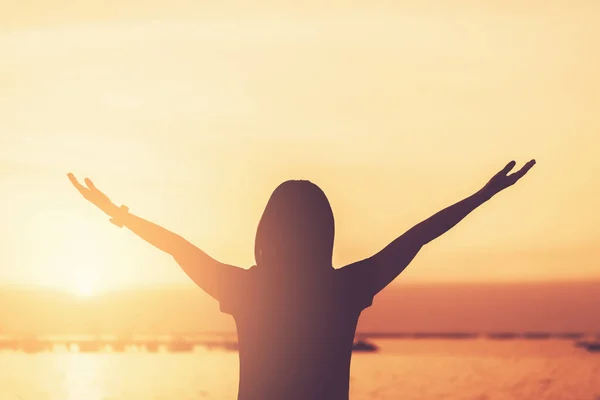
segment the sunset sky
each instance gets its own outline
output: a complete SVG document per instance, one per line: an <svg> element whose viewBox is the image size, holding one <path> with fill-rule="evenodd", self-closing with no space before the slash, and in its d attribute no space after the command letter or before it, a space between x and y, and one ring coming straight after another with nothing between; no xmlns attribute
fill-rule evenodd
<svg viewBox="0 0 600 400"><path fill-rule="evenodd" d="M525 1L455 2L445 1L365 2L361 5L307 3L303 7L264 1L254 9L244 3L224 2L220 8L196 5L191 1L114 2L110 8L98 0L74 7L69 1L40 1L3 3L0 27L0 284L44 285L83 293L136 285L190 283L171 259L125 230L119 230L70 186L66 172L90 178L118 204L126 203L133 212L181 234L221 261L251 267L255 228L271 191L284 179L307 178L321 186L330 198L337 221L335 266L370 255L420 220L476 191L512 158L520 165L534 157L539 163L519 184L496 197L450 233L427 247L400 279L406 281L501 281L600 280L600 73L600 1Z"/></svg>

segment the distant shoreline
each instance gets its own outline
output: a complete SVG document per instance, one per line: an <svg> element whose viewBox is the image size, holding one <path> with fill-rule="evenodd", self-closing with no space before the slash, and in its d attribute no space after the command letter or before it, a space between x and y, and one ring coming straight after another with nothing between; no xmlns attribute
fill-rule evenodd
<svg viewBox="0 0 600 400"><path fill-rule="evenodd" d="M20 352L32 354L61 351L71 353L126 353L131 352L154 353L185 353L193 352L200 347L210 350L237 351L238 347L237 335L231 332L213 333L184 333L164 335L129 335L125 336L109 335L72 335L50 336L21 335L17 337L0 335L0 352ZM593 333L571 332L560 333L538 332L504 332L482 333L452 332L397 332L395 333L358 333L355 338L356 351L363 351L364 346L369 347L370 351L377 351L378 345L369 342L373 340L383 339L420 341L424 340L465 341L477 340L496 341L545 341L554 340L569 341L575 344L600 341L600 332Z"/></svg>
<svg viewBox="0 0 600 400"><path fill-rule="evenodd" d="M590 337L600 337L600 332L540 332L526 331L524 332L357 332L355 336L362 339L479 339L502 340L536 340L549 339L572 340ZM161 341L185 340L197 342L201 342L203 337L229 337L236 336L236 331L208 331L204 332L175 332L159 334L129 334L125 335L113 334L45 334L24 333L18 334L0 333L0 346L6 340L37 340L53 342L58 341L82 340L117 341L126 341L133 342L151 339Z"/></svg>

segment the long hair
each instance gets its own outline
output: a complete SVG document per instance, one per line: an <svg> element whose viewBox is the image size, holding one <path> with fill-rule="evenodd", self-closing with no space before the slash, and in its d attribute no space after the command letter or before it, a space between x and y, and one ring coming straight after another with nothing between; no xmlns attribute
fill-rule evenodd
<svg viewBox="0 0 600 400"><path fill-rule="evenodd" d="M304 180L289 180L276 187L267 204L258 226L255 241L255 256L257 265L275 269L296 268L306 269L331 267L335 232L333 213L329 202L324 192L312 182Z"/></svg>

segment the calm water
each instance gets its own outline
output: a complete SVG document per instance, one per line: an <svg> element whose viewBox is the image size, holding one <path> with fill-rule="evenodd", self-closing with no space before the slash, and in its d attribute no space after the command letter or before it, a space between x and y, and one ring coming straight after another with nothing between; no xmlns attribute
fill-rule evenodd
<svg viewBox="0 0 600 400"><path fill-rule="evenodd" d="M354 354L352 363L351 400L377 399L386 400L464 399L475 400L553 399L560 400L600 400L600 354L588 353L572 346L572 342L551 340L531 341L491 341L482 339L463 341L407 340L383 340L375 342L381 346L381 352L376 354ZM190 354L148 354L142 353L108 354L45 353L33 355L18 353L0 353L0 400L142 400L235 399L238 373L237 353L214 350L200 350Z"/></svg>

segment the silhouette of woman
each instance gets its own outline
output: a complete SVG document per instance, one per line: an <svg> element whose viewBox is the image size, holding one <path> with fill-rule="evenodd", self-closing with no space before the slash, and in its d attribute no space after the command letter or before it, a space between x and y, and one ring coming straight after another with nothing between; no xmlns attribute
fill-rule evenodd
<svg viewBox="0 0 600 400"><path fill-rule="evenodd" d="M87 178L82 186L72 174L68 174L71 181L83 196L107 214L115 225L126 227L149 243L170 254L193 281L210 295L219 301L221 311L233 315L238 332L240 369L238 400L309 400L313 399L348 400L351 351L358 319L363 309L371 305L374 296L396 278L407 266L423 246L452 228L468 214L501 191L517 182L535 163L534 159L517 172L509 174L515 165L514 160L495 175L481 190L413 227L373 256L339 269L333 269L334 217L327 198L319 187L308 181L287 181L277 187L268 202L257 229L255 244L256 265L248 269L222 264L180 236L130 213L125 206L118 207Z"/></svg>

